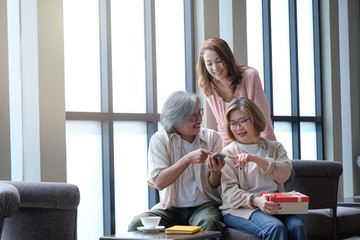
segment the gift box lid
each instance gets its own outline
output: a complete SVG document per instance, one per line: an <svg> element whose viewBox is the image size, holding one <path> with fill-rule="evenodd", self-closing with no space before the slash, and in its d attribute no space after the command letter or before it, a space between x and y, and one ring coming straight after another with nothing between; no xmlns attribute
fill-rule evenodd
<svg viewBox="0 0 360 240"><path fill-rule="evenodd" d="M276 202L309 202L309 198L308 196L298 192L293 191L291 192L277 192L261 193L261 195L266 194L273 194L276 196L274 197L269 197L269 201Z"/></svg>

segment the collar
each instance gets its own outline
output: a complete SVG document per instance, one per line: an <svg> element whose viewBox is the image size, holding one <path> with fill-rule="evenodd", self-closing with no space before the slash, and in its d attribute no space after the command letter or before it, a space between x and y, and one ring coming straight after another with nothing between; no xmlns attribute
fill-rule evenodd
<svg viewBox="0 0 360 240"><path fill-rule="evenodd" d="M194 142L197 143L206 141L204 130L205 129L201 127L200 130L199 134L195 136ZM181 139L180 135L175 131L173 133L169 133L169 137L172 142L173 138Z"/></svg>

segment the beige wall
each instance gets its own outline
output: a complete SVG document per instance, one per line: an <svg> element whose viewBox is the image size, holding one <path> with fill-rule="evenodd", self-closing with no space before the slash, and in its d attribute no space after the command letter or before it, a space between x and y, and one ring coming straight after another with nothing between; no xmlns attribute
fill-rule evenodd
<svg viewBox="0 0 360 240"><path fill-rule="evenodd" d="M64 66L64 49L63 16L63 0L38 0L38 29L39 47L38 51L39 57L39 91L40 127L41 178L42 181L57 181L66 182L66 171L65 122L65 101Z"/></svg>
<svg viewBox="0 0 360 240"><path fill-rule="evenodd" d="M21 62L18 67L11 63L11 68L19 68L9 70L21 72L16 76L7 74L7 54L1 50L0 56L1 60L0 68L1 80L1 113L4 114L0 123L1 132L0 137L1 146L0 179L10 179L10 138L9 134L10 128L15 126L14 132L17 132L16 138L18 142L13 144L16 151L12 156L11 161L16 162L17 170L21 173L16 174L16 180L37 181L66 182L65 118L64 69L63 23L62 0L21 0L19 6L19 12L21 12L21 32L18 43L12 42L8 44L17 44L21 51L16 61ZM20 110L17 114L16 125L8 123L11 116L8 108L9 104L9 89L8 82L19 80L21 89L15 89L19 94L16 108ZM6 7L3 7L6 0L1 0L1 14L0 31L5 31L0 33L0 49L7 49L7 42L6 27ZM17 77L21 79L11 79Z"/></svg>
<svg viewBox="0 0 360 240"><path fill-rule="evenodd" d="M10 150L10 131L9 124L10 126L9 109L9 95L8 91L9 87L8 78L9 75L8 70L8 56L7 23L7 0L0 0L0 179L10 179L11 175Z"/></svg>

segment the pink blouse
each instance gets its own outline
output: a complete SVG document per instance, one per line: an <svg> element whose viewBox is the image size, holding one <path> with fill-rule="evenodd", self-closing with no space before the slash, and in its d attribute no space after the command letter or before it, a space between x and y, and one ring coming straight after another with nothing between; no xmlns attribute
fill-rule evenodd
<svg viewBox="0 0 360 240"><path fill-rule="evenodd" d="M241 86L240 91L240 96L245 97L250 99L260 108L264 115L266 120L266 125L265 130L261 133L261 137L270 140L276 140L270 116L268 104L261 83L257 70L251 68L247 68L242 74ZM223 100L217 93L214 85L212 85L212 89L213 95L207 97L207 101L217 121L218 125L218 131L222 139L222 144L224 148L226 146L233 141L227 136L225 125L226 124L225 115L225 104Z"/></svg>

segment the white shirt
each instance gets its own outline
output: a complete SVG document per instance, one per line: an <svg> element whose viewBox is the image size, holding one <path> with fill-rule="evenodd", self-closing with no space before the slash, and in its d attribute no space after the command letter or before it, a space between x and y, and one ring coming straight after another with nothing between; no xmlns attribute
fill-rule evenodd
<svg viewBox="0 0 360 240"><path fill-rule="evenodd" d="M247 165L247 171L246 171L248 182L248 191L249 193L253 193L259 196L260 196L261 193L266 192L273 192L277 191L277 185L275 181L268 175L265 175L263 170L255 163L250 161ZM257 144L241 144L242 148L246 148L245 152L263 157L269 157L267 152Z"/></svg>
<svg viewBox="0 0 360 240"><path fill-rule="evenodd" d="M226 109L230 104L230 102L224 102L225 106Z"/></svg>
<svg viewBox="0 0 360 240"><path fill-rule="evenodd" d="M152 187L154 187L153 182L153 178L157 176L161 170L171 166L179 159L182 157L181 137L176 133L168 133L164 130L159 130L150 138L148 157L148 184ZM219 188L214 188L210 185L208 177L210 173L206 165L207 164L194 164L195 179L198 189L207 197L208 201L212 201L221 202ZM217 152L221 151L221 139L218 133L214 130L201 128L200 133L195 138L194 142L196 149L203 148L213 152ZM177 181L160 191L160 202L151 209L166 209L172 207L176 198L177 200L177 188L179 187Z"/></svg>
<svg viewBox="0 0 360 240"><path fill-rule="evenodd" d="M178 183L177 194L174 204L175 207L189 207L198 206L204 203L208 202L208 200L202 192L198 189L195 178L194 164L192 162L182 174L181 174L177 180ZM194 142L190 143L182 139L181 142L182 148L182 152L183 156L195 150L195 146ZM205 164L207 163L202 163Z"/></svg>

